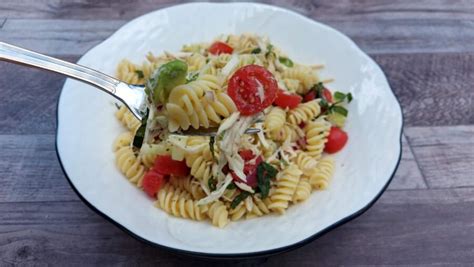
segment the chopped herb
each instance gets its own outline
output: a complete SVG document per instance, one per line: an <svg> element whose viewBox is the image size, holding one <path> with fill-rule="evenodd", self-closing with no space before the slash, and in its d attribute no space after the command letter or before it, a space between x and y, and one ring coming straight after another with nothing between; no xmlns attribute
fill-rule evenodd
<svg viewBox="0 0 474 267"><path fill-rule="evenodd" d="M272 44L268 44L267 47L267 51L265 55L265 57L267 57L272 54L275 55L275 53L273 51L273 46Z"/></svg>
<svg viewBox="0 0 474 267"><path fill-rule="evenodd" d="M209 189L211 192L216 190L217 181L218 180L214 179L214 177L211 177L210 179L209 177L208 184Z"/></svg>
<svg viewBox="0 0 474 267"><path fill-rule="evenodd" d="M140 79L144 78L144 74L142 70L135 70L135 72L137 75L139 79Z"/></svg>
<svg viewBox="0 0 474 267"><path fill-rule="evenodd" d="M253 54L257 54L261 53L261 49L262 48L258 47L254 49L250 52Z"/></svg>
<svg viewBox="0 0 474 267"><path fill-rule="evenodd" d="M236 208L239 204L249 196L250 196L250 193L246 191L242 191L240 194L235 197L231 203L231 206L229 206L233 209Z"/></svg>
<svg viewBox="0 0 474 267"><path fill-rule="evenodd" d="M210 150L212 157L213 161L217 160L215 158L214 144L215 142L215 136L210 136L210 139L209 144Z"/></svg>
<svg viewBox="0 0 474 267"><path fill-rule="evenodd" d="M196 80L199 76L199 72L196 72L196 73L188 75L188 77L186 79L186 83L189 83Z"/></svg>
<svg viewBox="0 0 474 267"><path fill-rule="evenodd" d="M207 57L205 62L206 64L209 63L210 59L208 58Z"/></svg>
<svg viewBox="0 0 474 267"><path fill-rule="evenodd" d="M341 106L337 106L333 105L331 109L332 112L338 113L344 116L345 117L347 117L348 111L347 109Z"/></svg>
<svg viewBox="0 0 474 267"><path fill-rule="evenodd" d="M293 67L294 65L294 64L291 59L284 57L279 57L279 62L284 65L288 67Z"/></svg>
<svg viewBox="0 0 474 267"><path fill-rule="evenodd" d="M276 177L277 171L273 166L265 162L262 162L258 165L257 170L257 178L258 188L260 191L262 198L266 198L269 194L270 189L271 185L270 184L270 180Z"/></svg>
<svg viewBox="0 0 474 267"><path fill-rule="evenodd" d="M149 113L149 110L147 109L145 116L142 118L141 125L137 130L134 137L133 142L133 146L139 149L140 149L143 143L145 134L147 121Z"/></svg>
<svg viewBox="0 0 474 267"><path fill-rule="evenodd" d="M237 188L235 184L234 183L230 183L227 187L226 189L231 190L236 189Z"/></svg>

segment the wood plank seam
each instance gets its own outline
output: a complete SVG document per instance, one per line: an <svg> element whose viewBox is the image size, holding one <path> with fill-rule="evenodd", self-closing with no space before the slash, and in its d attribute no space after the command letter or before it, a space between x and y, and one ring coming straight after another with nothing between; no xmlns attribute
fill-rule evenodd
<svg viewBox="0 0 474 267"><path fill-rule="evenodd" d="M412 154L416 164L425 184L427 187L427 189L430 189L431 187L421 167L418 159L416 154L415 154L409 139L405 134L404 132L403 135L405 135L408 146L409 149L411 154Z"/></svg>
<svg viewBox="0 0 474 267"><path fill-rule="evenodd" d="M4 20L3 18L0 24L0 31L2 29L5 24L7 20L6 17Z"/></svg>

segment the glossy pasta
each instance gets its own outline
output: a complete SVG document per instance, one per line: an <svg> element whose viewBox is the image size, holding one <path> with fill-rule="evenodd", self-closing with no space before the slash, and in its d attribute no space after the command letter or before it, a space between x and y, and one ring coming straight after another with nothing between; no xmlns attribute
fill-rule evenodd
<svg viewBox="0 0 474 267"><path fill-rule="evenodd" d="M236 35L222 35L210 43L185 44L180 52L172 53L166 51L158 56L148 53L144 62L140 64L124 59L117 66L116 77L128 83L143 84L147 87L148 114L142 125L124 105L117 108L116 117L125 130L112 144L117 166L127 179L155 199L155 206L171 216L197 221L208 220L211 225L222 228L230 223L271 214L284 214L290 206L309 199L314 191L327 188L334 173L336 164L333 157L327 155L325 151L333 125L327 117L338 118L332 111L345 109L340 102L334 103L321 94L321 88L325 88L318 73L322 65L305 65L294 62L266 38L250 34ZM256 70L265 69L272 76L268 82L277 84L279 91L274 98L300 95L294 104L286 104L276 100L255 114L243 114L242 102L253 103L250 107L262 105L268 93L268 84L257 79L246 83L245 79L235 83L235 77L248 66ZM180 135L183 130L205 131L217 127L217 134L210 136ZM248 86L255 86L255 95L235 96L245 91ZM255 128L259 130L259 134L244 134L246 128ZM237 83L241 91L231 92ZM345 120L338 119L338 127L343 126Z"/></svg>

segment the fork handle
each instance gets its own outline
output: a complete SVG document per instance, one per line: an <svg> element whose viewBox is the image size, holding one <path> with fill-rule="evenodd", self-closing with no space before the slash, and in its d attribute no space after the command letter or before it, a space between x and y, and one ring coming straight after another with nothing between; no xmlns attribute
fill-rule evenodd
<svg viewBox="0 0 474 267"><path fill-rule="evenodd" d="M120 82L120 81L105 74L89 68L38 53L16 46L2 42L0 42L0 60L2 60L34 67L59 73L95 86L113 95L116 95L116 87Z"/></svg>

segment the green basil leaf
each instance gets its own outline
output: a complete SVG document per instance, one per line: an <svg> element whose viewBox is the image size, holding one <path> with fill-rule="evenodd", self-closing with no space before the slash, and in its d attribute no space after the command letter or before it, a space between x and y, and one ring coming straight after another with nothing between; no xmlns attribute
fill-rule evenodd
<svg viewBox="0 0 474 267"><path fill-rule="evenodd" d="M133 146L139 149L140 149L143 143L146 129L147 119L148 121L149 110L147 109L145 116L142 118L141 125L137 130L134 137L133 142Z"/></svg>
<svg viewBox="0 0 474 267"><path fill-rule="evenodd" d="M322 109L323 108L327 110L329 108L329 104L326 100L325 98L321 98L320 102L319 103Z"/></svg>
<svg viewBox="0 0 474 267"><path fill-rule="evenodd" d="M230 183L227 187L226 189L231 190L236 189L237 188L235 184L234 183Z"/></svg>
<svg viewBox="0 0 474 267"><path fill-rule="evenodd" d="M254 49L250 52L253 54L257 54L261 53L261 47L260 49L259 47Z"/></svg>
<svg viewBox="0 0 474 267"><path fill-rule="evenodd" d="M267 52L265 53L265 57L268 57L272 52L273 54L273 46L272 44L268 44L267 47Z"/></svg>
<svg viewBox="0 0 474 267"><path fill-rule="evenodd" d="M196 73L189 75L188 76L186 79L186 83L189 83L196 80L199 76L199 72L196 72Z"/></svg>
<svg viewBox="0 0 474 267"><path fill-rule="evenodd" d="M291 59L284 57L279 57L279 62L284 65L288 67L293 67L294 65Z"/></svg>
<svg viewBox="0 0 474 267"><path fill-rule="evenodd" d="M262 162L258 165L257 170L257 186L261 194L262 198L266 198L269 194L270 188L271 187L270 180L276 177L277 171L274 167L269 164L265 162Z"/></svg>
<svg viewBox="0 0 474 267"><path fill-rule="evenodd" d="M332 111L340 114L344 116L345 117L347 117L348 111L347 109L341 106L332 106Z"/></svg>
<svg viewBox="0 0 474 267"><path fill-rule="evenodd" d="M353 99L353 97L351 93L348 93L347 96L348 103L350 103Z"/></svg>
<svg viewBox="0 0 474 267"><path fill-rule="evenodd" d="M336 102L338 101L342 101L346 98L346 94L345 94L341 92L337 91L334 93L334 97Z"/></svg>
<svg viewBox="0 0 474 267"><path fill-rule="evenodd" d="M250 196L250 193L246 191L244 191L242 192L234 198L232 202L231 201L231 206L229 206L233 209L236 208L239 204L249 196Z"/></svg>
<svg viewBox="0 0 474 267"><path fill-rule="evenodd" d="M135 72L137 75L139 79L140 79L144 78L144 74L142 70L135 70Z"/></svg>

